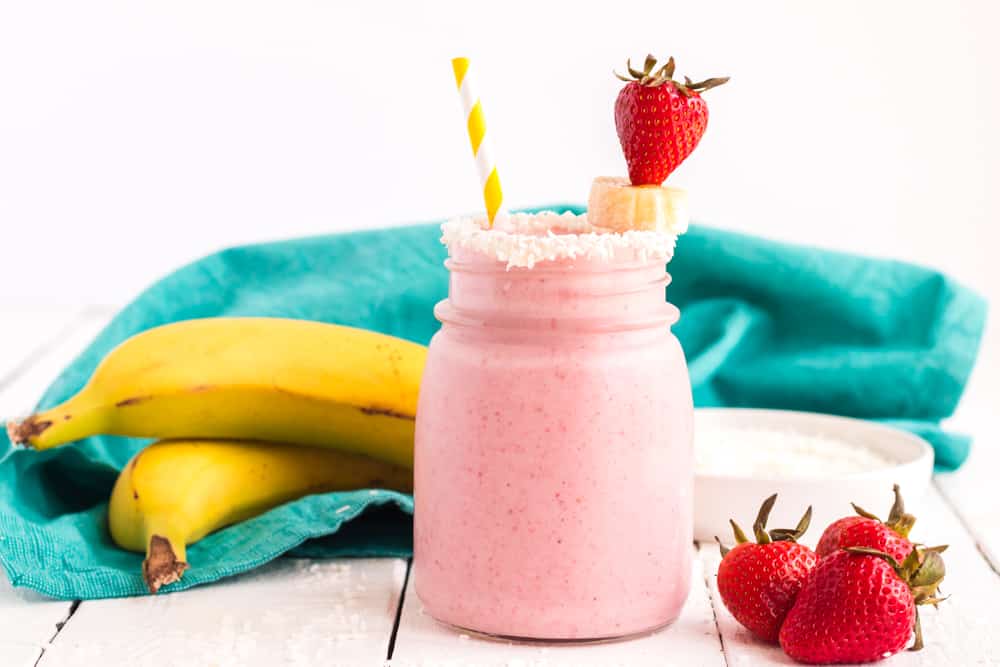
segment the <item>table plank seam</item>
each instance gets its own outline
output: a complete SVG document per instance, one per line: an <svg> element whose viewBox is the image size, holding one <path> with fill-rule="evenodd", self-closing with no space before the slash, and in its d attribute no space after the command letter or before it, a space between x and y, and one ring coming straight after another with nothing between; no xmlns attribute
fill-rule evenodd
<svg viewBox="0 0 1000 667"><path fill-rule="evenodd" d="M716 609L716 601L713 592L713 588L709 579L712 575L711 568L704 567L704 560L702 569L703 573L702 582L709 600L709 607L711 611L721 654L725 664L729 665L724 635L720 626ZM705 545L703 543L695 542L695 556L700 559L701 557L701 547Z"/></svg>
<svg viewBox="0 0 1000 667"><path fill-rule="evenodd" d="M994 556L986 545L983 544L978 532L974 527L966 518L960 506L954 502L945 485L940 484L936 475L932 482L934 488L943 500L944 503L957 518L963 530L969 535L973 542L977 551L992 572L1000 577L1000 564L994 561Z"/></svg>
<svg viewBox="0 0 1000 667"><path fill-rule="evenodd" d="M388 643L386 659L388 661L392 660L403 611L403 606L405 601L407 588L412 571L413 559L407 559L407 567L400 593L393 625Z"/></svg>
<svg viewBox="0 0 1000 667"><path fill-rule="evenodd" d="M59 635L72 618L81 605L81 600L74 600L71 604L65 618L61 621L56 623L56 629L54 633L45 645L40 646L41 651L33 666L39 667L46 654L47 649L54 643Z"/></svg>

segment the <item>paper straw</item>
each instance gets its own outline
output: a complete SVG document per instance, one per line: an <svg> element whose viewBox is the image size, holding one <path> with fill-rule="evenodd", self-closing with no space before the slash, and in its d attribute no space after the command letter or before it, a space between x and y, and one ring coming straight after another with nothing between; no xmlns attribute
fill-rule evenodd
<svg viewBox="0 0 1000 667"><path fill-rule="evenodd" d="M502 192L496 168L487 139L486 125L481 102L473 87L473 77L469 75L469 59L463 58L453 58L452 63L457 87L460 93L466 118L469 138L477 167L490 227L502 205Z"/></svg>

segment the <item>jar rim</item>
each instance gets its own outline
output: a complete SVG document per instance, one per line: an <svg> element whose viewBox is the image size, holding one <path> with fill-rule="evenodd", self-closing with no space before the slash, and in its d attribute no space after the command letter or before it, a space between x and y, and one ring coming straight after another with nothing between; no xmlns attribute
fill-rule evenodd
<svg viewBox="0 0 1000 667"><path fill-rule="evenodd" d="M640 261L662 260L665 264L673 256L677 235L659 231L633 230L622 232L611 232L593 227L587 220L586 214L558 213L550 210L536 213L519 213L503 214L496 219L491 229L484 216L469 216L452 219L442 224L442 243L446 245L452 257L464 253L472 253L506 264L507 269L518 268L534 269L538 264L564 260L585 260L599 262L612 262L621 258L634 258Z"/></svg>
<svg viewBox="0 0 1000 667"><path fill-rule="evenodd" d="M647 259L643 261L632 259L625 261L598 261L577 259L572 261L552 261L536 264L533 268L506 265L502 261L484 257L470 261L450 256L443 263L450 273L459 273L484 275L491 274L503 274L507 278L523 278L528 279L539 276L572 275L578 272L585 272L591 275L618 274L642 270L654 265L661 266L664 261L657 259ZM670 280L669 273L665 274L668 284Z"/></svg>

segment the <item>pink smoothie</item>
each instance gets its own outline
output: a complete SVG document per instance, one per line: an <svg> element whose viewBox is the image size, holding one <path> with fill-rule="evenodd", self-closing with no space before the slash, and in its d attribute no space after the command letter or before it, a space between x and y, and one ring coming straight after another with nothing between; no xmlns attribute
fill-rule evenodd
<svg viewBox="0 0 1000 667"><path fill-rule="evenodd" d="M575 640L624 636L660 627L676 618L688 593L692 550L692 402L683 352L669 329L677 311L664 301L664 260L622 250L608 259L555 259L509 270L493 256L452 248L450 297L435 310L443 325L431 344L418 407L415 473L415 586L426 612L445 623L489 634L529 638Z"/></svg>

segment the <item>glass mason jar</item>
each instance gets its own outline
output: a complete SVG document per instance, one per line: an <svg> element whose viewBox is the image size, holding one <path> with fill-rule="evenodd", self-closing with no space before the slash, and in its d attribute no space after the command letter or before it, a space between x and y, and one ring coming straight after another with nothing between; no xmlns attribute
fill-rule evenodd
<svg viewBox="0 0 1000 667"><path fill-rule="evenodd" d="M451 247L449 297L434 309L443 326L431 342L420 394L416 427L414 584L425 611L442 622L472 631L513 638L574 641L625 637L662 627L677 617L689 591L692 550L692 399L684 355L669 327L679 314L664 298L665 262L626 248L605 259L557 259L539 262L532 268L510 268L493 255Z"/></svg>

